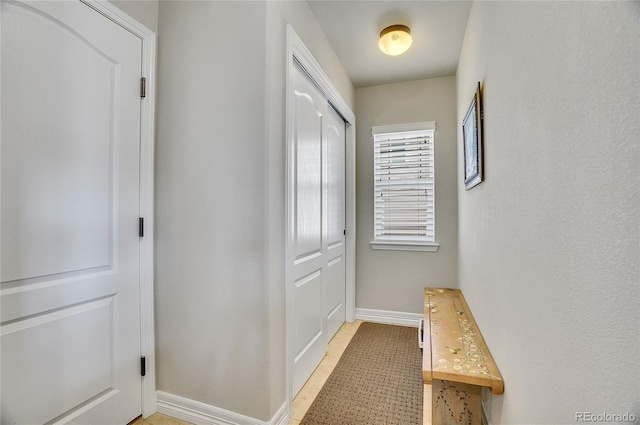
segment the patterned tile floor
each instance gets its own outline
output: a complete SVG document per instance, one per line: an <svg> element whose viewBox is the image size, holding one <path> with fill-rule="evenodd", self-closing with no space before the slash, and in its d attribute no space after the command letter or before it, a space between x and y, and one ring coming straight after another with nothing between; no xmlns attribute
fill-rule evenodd
<svg viewBox="0 0 640 425"><path fill-rule="evenodd" d="M347 322L343 324L336 334L329 343L328 353L302 388L293 401L292 417L288 425L298 425L315 398L333 370L348 344L362 322L361 319L351 323ZM139 418L130 425L190 425L189 423L181 420L157 413L145 419ZM431 410L430 402L431 403L430 397L425 397L425 403L424 407L425 417L424 425L431 425L430 414L426 414ZM425 386L425 395L431 393L430 387Z"/></svg>

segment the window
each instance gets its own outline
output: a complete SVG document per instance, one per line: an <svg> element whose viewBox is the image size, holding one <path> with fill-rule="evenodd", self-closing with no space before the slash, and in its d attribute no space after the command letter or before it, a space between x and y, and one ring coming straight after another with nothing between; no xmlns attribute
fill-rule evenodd
<svg viewBox="0 0 640 425"><path fill-rule="evenodd" d="M435 193L434 170L434 142L435 122L417 123L377 127L373 127L372 132L374 140L374 207L375 239L370 243L373 249L436 251L439 245L435 242Z"/></svg>

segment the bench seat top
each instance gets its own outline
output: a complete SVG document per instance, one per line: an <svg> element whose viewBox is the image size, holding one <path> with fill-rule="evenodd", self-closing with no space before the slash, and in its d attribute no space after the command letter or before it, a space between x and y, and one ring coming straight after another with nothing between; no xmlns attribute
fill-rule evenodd
<svg viewBox="0 0 640 425"><path fill-rule="evenodd" d="M442 288L424 288L424 314L425 318L423 344L423 379L426 384L431 384L434 379L457 382L488 387L493 394L502 394L504 390L504 385L502 377L473 317L460 289Z"/></svg>

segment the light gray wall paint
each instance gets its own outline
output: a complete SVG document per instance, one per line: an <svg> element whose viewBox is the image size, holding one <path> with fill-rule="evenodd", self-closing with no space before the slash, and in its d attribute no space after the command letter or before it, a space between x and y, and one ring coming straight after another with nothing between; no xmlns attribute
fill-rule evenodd
<svg viewBox="0 0 640 425"><path fill-rule="evenodd" d="M265 178L267 174L265 62L265 2L161 1L159 11L158 94L156 159L156 269L157 389L262 420L270 419L269 396L269 324L267 318L266 284L268 267L265 252L267 232L264 225L268 207Z"/></svg>
<svg viewBox="0 0 640 425"><path fill-rule="evenodd" d="M286 400L284 251L285 207L285 75L286 23L291 23L348 103L353 104L354 88L305 2L161 1L159 14L158 103L156 159L156 306L158 389L268 422Z"/></svg>
<svg viewBox="0 0 640 425"><path fill-rule="evenodd" d="M640 149L638 144L640 105L640 2L474 2L457 71L458 125L468 106L478 81L482 81L484 100L484 145L486 180L468 193L459 182L460 285L506 382L504 396L490 396L489 421L494 424L576 424L575 412L612 413L631 412L640 417L639 263ZM458 169L462 172L463 158L458 152Z"/></svg>
<svg viewBox="0 0 640 425"><path fill-rule="evenodd" d="M151 30L157 33L158 29L158 14L159 4L158 0L111 0L109 1Z"/></svg>
<svg viewBox="0 0 640 425"><path fill-rule="evenodd" d="M284 90L284 86L280 87L275 85L276 81L282 84L285 82L284 67L286 39L286 25L290 24L304 43L350 108L354 109L355 90L351 81L329 42L320 25L306 2L307 1L268 1L267 11L268 23L268 53L267 60L270 65L267 69L267 75L271 75L270 84L272 90ZM281 108L284 114L284 103ZM277 121L283 124L282 120Z"/></svg>
<svg viewBox="0 0 640 425"><path fill-rule="evenodd" d="M457 283L457 257L458 253L456 172L456 109L455 76L355 89L356 91L356 141L357 181L357 264L356 307L363 308L418 313L423 311L422 293L425 286L455 287ZM417 252L372 250L368 243L374 239L373 184L373 139L370 132L372 126L417 122L436 121L435 143L436 195L436 238L440 245L438 252Z"/></svg>

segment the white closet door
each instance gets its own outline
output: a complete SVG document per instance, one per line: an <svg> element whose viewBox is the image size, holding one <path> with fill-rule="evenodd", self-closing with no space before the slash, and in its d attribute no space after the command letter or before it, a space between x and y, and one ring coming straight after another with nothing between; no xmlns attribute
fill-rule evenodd
<svg viewBox="0 0 640 425"><path fill-rule="evenodd" d="M323 165L325 128L328 101L297 63L294 69L294 108L295 112L294 135L294 167L292 179L294 195L293 234L293 297L295 349L293 371L293 394L297 393L324 356L327 348L326 319L323 306L323 295L325 288L327 254L325 245L326 233L326 204L324 200L323 187L324 169Z"/></svg>
<svg viewBox="0 0 640 425"><path fill-rule="evenodd" d="M344 121L329 105L326 97L296 62L294 67L293 84L293 104L294 114L292 160L289 181L294 194L290 194L293 205L291 229L292 239L290 243L293 299L294 357L292 384L293 395L297 393L326 354L329 340L345 320L344 203L344 144L345 136Z"/></svg>
<svg viewBox="0 0 640 425"><path fill-rule="evenodd" d="M325 313L327 317L327 325L328 339L332 338L345 320L345 286L346 282L345 253L345 123L341 116L331 107L329 107L327 117L327 134L326 177L325 181L327 205L327 284L325 296Z"/></svg>
<svg viewBox="0 0 640 425"><path fill-rule="evenodd" d="M49 423L126 424L141 413L139 260L138 218L139 209L140 91L142 40L79 1L28 2L1 1L1 270L1 363L2 423L35 424Z"/></svg>

